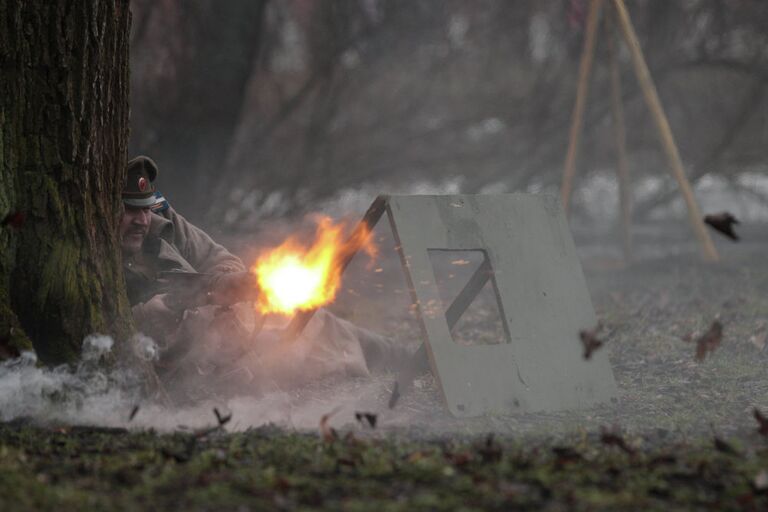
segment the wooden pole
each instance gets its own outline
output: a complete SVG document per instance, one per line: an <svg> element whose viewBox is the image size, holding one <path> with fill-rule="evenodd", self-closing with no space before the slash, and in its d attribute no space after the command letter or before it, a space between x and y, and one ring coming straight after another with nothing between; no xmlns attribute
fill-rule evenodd
<svg viewBox="0 0 768 512"><path fill-rule="evenodd" d="M614 0L618 21L631 55L636 75L645 99L656 125L664 149L670 164L672 173L680 188L687 207L690 222L702 248L705 260L710 261L719 261L719 255L703 223L702 216L684 171L682 162L674 138L640 47L639 41L633 27L623 0Z"/></svg>
<svg viewBox="0 0 768 512"><path fill-rule="evenodd" d="M597 23L603 0L590 0L584 43L580 60L576 99L572 115L569 136L569 143L565 161L561 189L561 196L564 212L568 215L570 198L580 135L583 122L583 114L587 96L595 46Z"/></svg>
<svg viewBox="0 0 768 512"><path fill-rule="evenodd" d="M611 8L611 12L606 15L605 22L607 46L610 68L612 120L614 130L617 164L616 168L619 194L620 226L624 259L628 263L632 258L631 221L631 192L626 151L626 140L625 121L622 100L621 83L615 43L614 25L615 21L615 10Z"/></svg>

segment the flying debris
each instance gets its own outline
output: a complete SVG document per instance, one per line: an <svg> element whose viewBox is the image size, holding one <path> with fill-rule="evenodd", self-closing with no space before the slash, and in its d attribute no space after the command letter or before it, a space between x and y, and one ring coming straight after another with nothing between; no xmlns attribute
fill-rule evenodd
<svg viewBox="0 0 768 512"><path fill-rule="evenodd" d="M713 352L720 344L722 340L722 325L719 321L715 320L710 327L709 330L696 340L696 352L695 357L696 361L701 362L706 358L707 354Z"/></svg>
<svg viewBox="0 0 768 512"><path fill-rule="evenodd" d="M355 412L355 418L361 425L365 425L365 421L373 430L376 426L377 420L377 415L372 413L364 412Z"/></svg>
<svg viewBox="0 0 768 512"><path fill-rule="evenodd" d="M604 342L598 339L596 335L601 326L598 323L598 326L591 330L583 330L579 332L580 338L584 348L584 352L583 356L585 360L589 360L594 352L598 349L603 346Z"/></svg>
<svg viewBox="0 0 768 512"><path fill-rule="evenodd" d="M720 212L722 213L707 215L703 218L705 223L720 233L734 241L738 241L739 237L733 230L733 224L739 224L739 222L730 212Z"/></svg>
<svg viewBox="0 0 768 512"><path fill-rule="evenodd" d="M196 439L203 438L211 434L222 431L224 427L232 418L232 412L228 415L223 415L217 408L213 408L213 412L216 417L217 421L217 425L210 427L205 427L197 430L193 432L192 437Z"/></svg>
<svg viewBox="0 0 768 512"><path fill-rule="evenodd" d="M130 421L129 422L133 420L137 414L140 408L138 404L132 408L132 409L130 413L128 421Z"/></svg>
<svg viewBox="0 0 768 512"><path fill-rule="evenodd" d="M335 415L340 409L340 407L337 407L330 412L322 416L319 425L320 434L323 441L329 443L334 441L339 438L336 430L329 426L328 423L331 417Z"/></svg>

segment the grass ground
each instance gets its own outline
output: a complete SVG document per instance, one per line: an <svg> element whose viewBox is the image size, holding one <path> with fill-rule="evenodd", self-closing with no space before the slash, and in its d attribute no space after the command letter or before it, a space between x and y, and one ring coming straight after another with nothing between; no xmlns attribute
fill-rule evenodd
<svg viewBox="0 0 768 512"><path fill-rule="evenodd" d="M0 425L0 510L115 510L247 510L282 509L361 510L691 510L768 510L768 439L757 431L754 408L768 414L768 351L765 347L768 317L768 262L762 257L766 245L723 246L725 264L704 265L687 255L644 261L623 270L595 257L584 261L594 305L605 326L601 332L621 392L619 402L584 411L490 417L460 421L450 418L441 408L429 378L390 413L378 408L378 429L336 422L337 435L267 426L228 434L223 428L206 431L181 431L160 434L152 431L12 423ZM716 318L723 324L723 342L702 361L695 360L695 342L683 340L704 333ZM397 421L397 411L407 411L407 421Z"/></svg>
<svg viewBox="0 0 768 512"><path fill-rule="evenodd" d="M269 509L376 510L612 510L623 509L646 510L765 510L768 505L768 445L764 439L748 443L721 443L718 449L712 442L658 444L644 448L628 437L626 450L592 435L531 443L518 440L485 438L459 441L437 440L410 441L400 437L345 436L333 441L324 441L316 435L292 433L268 427L235 434L213 433L200 437L192 433L159 435L149 432L69 428L51 430L6 425L0 428L0 507L4 510L265 510Z"/></svg>

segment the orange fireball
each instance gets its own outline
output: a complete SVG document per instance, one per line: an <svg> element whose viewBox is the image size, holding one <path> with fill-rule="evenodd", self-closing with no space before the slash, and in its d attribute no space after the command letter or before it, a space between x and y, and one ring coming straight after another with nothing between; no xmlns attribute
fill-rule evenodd
<svg viewBox="0 0 768 512"><path fill-rule="evenodd" d="M363 250L373 258L376 250L371 240L370 231L364 225L360 225L345 241L347 230L344 224L333 224L330 218L322 217L318 221L314 242L309 246L301 244L294 236L288 239L279 246L262 254L250 271L256 275L260 291L256 306L261 313L276 313L288 315L298 312L317 308L333 301L339 288L343 269L346 264L357 251Z"/></svg>

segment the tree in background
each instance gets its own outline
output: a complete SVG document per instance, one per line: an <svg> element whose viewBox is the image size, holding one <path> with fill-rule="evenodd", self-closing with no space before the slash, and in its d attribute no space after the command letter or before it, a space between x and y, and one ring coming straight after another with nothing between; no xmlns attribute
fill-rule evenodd
<svg viewBox="0 0 768 512"><path fill-rule="evenodd" d="M133 7L148 23L136 25L133 87L135 129L133 147L159 156L165 190L193 219L251 232L264 217L299 214L346 188L372 184L381 192L418 179L435 183L458 177L464 192L555 188L560 182L584 26L587 0L486 0L469 5L465 0L282 0L278 2L228 2L219 15L211 15L210 0L138 0ZM638 34L692 181L713 173L733 181L738 175L764 169L768 72L768 1L699 0L684 2L649 0L629 3ZM605 37L600 37L578 165L582 177L593 171L610 173L613 162ZM666 177L657 139L625 52L620 52L631 176ZM638 202L635 214L641 215L677 196L672 181L661 184L661 192ZM228 58L228 71L188 72L215 56ZM186 130L207 135L187 138Z"/></svg>
<svg viewBox="0 0 768 512"><path fill-rule="evenodd" d="M221 169L241 114L244 90L260 45L260 37L267 0L175 0L160 2L153 0L133 0L130 5L135 19L131 41L132 99L131 138L130 147L131 154L149 154L159 163L163 183L174 183L173 191L165 191L177 207L192 219L201 219L210 201L210 189Z"/></svg>
<svg viewBox="0 0 768 512"><path fill-rule="evenodd" d="M110 333L124 340L130 331L130 311L125 294L117 234L128 131L129 43L130 15L127 1L71 0L62 1L0 0L0 214L5 218L0 233L0 355L7 357L33 345L41 361L51 364L71 361L78 356L84 336L93 333Z"/></svg>

